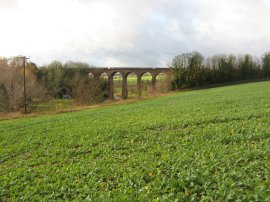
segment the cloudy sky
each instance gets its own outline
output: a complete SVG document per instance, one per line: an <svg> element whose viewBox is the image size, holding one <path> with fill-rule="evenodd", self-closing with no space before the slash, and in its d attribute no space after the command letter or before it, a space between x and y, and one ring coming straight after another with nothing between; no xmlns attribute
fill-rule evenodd
<svg viewBox="0 0 270 202"><path fill-rule="evenodd" d="M40 65L48 63L55 59L63 62L70 60L86 62L98 66L166 66L175 55L196 50L207 56L219 53L249 53L259 57L265 52L270 50L270 0L264 0L153 0L0 0L0 56L8 57L20 54L30 56L32 61Z"/></svg>

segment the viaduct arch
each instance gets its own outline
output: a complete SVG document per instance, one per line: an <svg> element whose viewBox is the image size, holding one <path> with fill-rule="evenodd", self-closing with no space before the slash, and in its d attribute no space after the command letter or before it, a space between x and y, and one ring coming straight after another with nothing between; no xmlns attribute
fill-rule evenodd
<svg viewBox="0 0 270 202"><path fill-rule="evenodd" d="M107 67L109 68L91 68L88 74L91 74L94 78L95 79L100 79L101 74L105 73L108 75L109 95L110 99L114 99L114 89L113 78L116 73L120 73L122 76L122 96L123 100L128 98L128 93L127 78L130 73L132 73L136 74L137 78L137 96L141 98L141 91L142 93L141 86L141 79L143 74L146 73L150 73L152 77L152 89L155 90L156 88L156 76L162 73L166 75L167 76L171 76L171 68L113 68Z"/></svg>

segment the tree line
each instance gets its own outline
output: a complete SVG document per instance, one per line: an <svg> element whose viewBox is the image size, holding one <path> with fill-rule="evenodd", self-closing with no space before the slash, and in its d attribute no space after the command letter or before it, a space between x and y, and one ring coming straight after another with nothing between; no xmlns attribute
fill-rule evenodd
<svg viewBox="0 0 270 202"><path fill-rule="evenodd" d="M205 59L201 53L194 51L195 52L185 53L176 56L172 61L171 65L173 73L172 84L172 88L175 89L195 87L200 87L208 85L224 83L228 82L245 81L259 79L269 79L270 75L270 52L263 54L262 58L257 58L249 54L239 55L227 55L223 54L217 55L212 56Z"/></svg>
<svg viewBox="0 0 270 202"><path fill-rule="evenodd" d="M89 104L102 102L108 98L107 81L101 79L99 80L89 77L87 68L93 67L85 63L68 61L64 64L58 61L54 61L49 64L38 68L34 63L27 63L26 68L26 78L27 100L27 106L34 102L43 102L47 100L58 98L63 98L63 96L72 96L76 104ZM18 58L14 58L10 60L4 58L0 58L0 112L12 112L21 110L23 107L23 74L22 61Z"/></svg>
<svg viewBox="0 0 270 202"><path fill-rule="evenodd" d="M200 87L204 86L229 82L245 81L265 79L270 79L270 52L263 54L262 58L257 58L248 54L240 55L228 55L222 54L209 57L205 59L199 52L193 52L180 54L173 58L170 67L172 68L171 89L174 90L185 88ZM108 83L107 79L96 79L89 76L87 68L94 67L84 63L71 61L64 63L58 61L54 61L47 65L44 65L38 68L34 63L29 62L26 66L26 74L27 106L34 102L43 102L47 100L58 98L71 95L77 105L86 104L99 103L109 98ZM9 112L22 110L23 104L23 74L22 61L18 58L8 59L4 58L0 58L0 112Z"/></svg>

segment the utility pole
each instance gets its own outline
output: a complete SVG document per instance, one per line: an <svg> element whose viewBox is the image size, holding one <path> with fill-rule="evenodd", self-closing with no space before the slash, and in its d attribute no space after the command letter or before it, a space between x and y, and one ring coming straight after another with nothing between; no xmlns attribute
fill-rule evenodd
<svg viewBox="0 0 270 202"><path fill-rule="evenodd" d="M26 101L27 103L26 87L26 60L31 58L29 57L23 56L19 56L16 58L19 58L23 60L23 78L24 76L23 81L23 87L24 103L24 113L27 113L27 106Z"/></svg>

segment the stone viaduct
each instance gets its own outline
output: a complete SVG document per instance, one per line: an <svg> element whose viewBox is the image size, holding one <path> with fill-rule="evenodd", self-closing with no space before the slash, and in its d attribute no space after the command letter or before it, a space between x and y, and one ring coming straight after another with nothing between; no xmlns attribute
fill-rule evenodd
<svg viewBox="0 0 270 202"><path fill-rule="evenodd" d="M171 69L169 68L148 68L150 67L144 68L113 68L107 67L109 68L91 68L89 72L89 76L90 75L96 79L99 79L102 74L106 73L108 77L109 95L110 99L114 99L114 89L113 78L116 73L120 73L122 76L122 98L127 100L128 96L128 92L127 79L128 75L132 73L137 75L137 96L141 98L141 79L143 75L143 74L147 73L151 74L152 78L152 88L154 92L156 88L156 79L157 75L161 74L165 74L167 76L171 76Z"/></svg>

